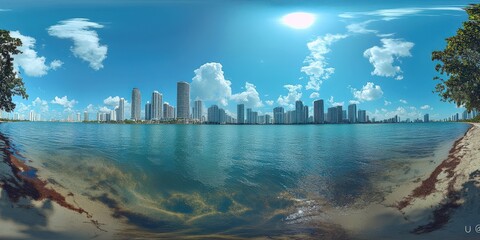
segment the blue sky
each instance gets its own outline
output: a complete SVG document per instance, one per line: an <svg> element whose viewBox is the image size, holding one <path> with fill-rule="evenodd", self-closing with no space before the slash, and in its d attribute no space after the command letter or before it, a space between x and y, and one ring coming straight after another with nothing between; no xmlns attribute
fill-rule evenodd
<svg viewBox="0 0 480 240"><path fill-rule="evenodd" d="M398 1L394 2L376 1L343 1L341 3L294 1L104 1L100 4L93 1L70 3L63 1L0 1L0 28L9 30L24 41L23 54L16 57L16 64L26 85L29 99L15 98L18 113L28 116L30 110L40 113L43 119L62 119L77 112L90 111L92 120L96 112L114 108L120 96L130 102L132 87L138 87L142 94L142 109L154 90L161 91L164 100L176 106L176 81L191 82L191 98L204 100L206 107L216 103L234 115L237 103L244 103L262 113L270 113L275 106L290 108L297 98L311 106L313 100L324 99L327 107L339 104L357 103L359 109L366 109L371 117L382 119L398 115L403 118L420 118L426 113L430 113L432 119L442 119L462 110L453 104L441 102L433 91L436 82L431 79L436 75L430 52L445 48L445 38L453 35L467 17L462 8L470 2L462 1ZM315 15L315 22L308 29L294 29L281 22L283 15L300 11ZM131 114L127 107L126 115Z"/></svg>

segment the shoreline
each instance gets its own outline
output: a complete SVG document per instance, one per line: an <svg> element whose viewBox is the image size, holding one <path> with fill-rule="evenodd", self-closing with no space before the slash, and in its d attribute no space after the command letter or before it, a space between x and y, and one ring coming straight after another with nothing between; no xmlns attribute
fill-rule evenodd
<svg viewBox="0 0 480 240"><path fill-rule="evenodd" d="M417 237L422 239L436 238L443 233L444 227L452 219L456 209L461 207L464 184L472 179L472 175L480 166L480 124L472 124L462 136L454 142L450 149L441 154L442 158L437 163L421 163L416 167L427 166L420 179L413 181L406 180L392 193L385 193L385 198L383 202L371 202L360 209L330 209L329 213L337 216L331 216L327 223L338 225L345 229L346 235L358 239L394 238ZM28 161L24 161L23 157L10 145L9 139L0 134L0 141L5 144L0 152L4 154L4 164L12 171L8 177L0 176L0 201L8 199L11 207L21 212L23 218L29 218L29 214L42 213L48 223L42 226L50 235L41 238L53 236L59 232L65 232L61 237L109 239L114 237L124 229L132 228L125 215L113 216L120 210L78 194L74 194L61 185L50 180L46 181L40 179L36 174L37 169L28 165ZM8 206L4 203L0 207L0 231L3 237L15 238L17 233L24 231L12 225L15 221L2 219L3 211ZM389 217L388 223L379 228L375 228L375 224L382 223L379 218L382 214ZM51 204L55 210L54 214L45 214L42 210L46 204ZM480 186L480 170L476 177ZM446 144L442 149L448 149ZM56 225L52 227L51 221ZM463 232L463 227L458 230Z"/></svg>
<svg viewBox="0 0 480 240"><path fill-rule="evenodd" d="M370 203L360 208L353 208L339 210L335 209L328 209L330 219L344 228L352 239L456 239L460 238L467 239L477 239L475 234L463 235L465 232L463 223L470 223L475 225L478 221L471 215L466 221L464 215L467 210L462 209L466 200L472 192L479 192L472 189L467 189L472 181L477 190L480 186L480 123L471 123L469 129L458 139L454 143L449 150L446 158L444 158L429 171L420 178L413 178L397 184L391 192L386 193L382 201Z"/></svg>
<svg viewBox="0 0 480 240"><path fill-rule="evenodd" d="M37 169L28 165L21 155L13 149L8 138L0 134L0 140L4 145L1 151L3 155L3 163L10 168L11 174L4 176L0 176L0 208L10 207L7 216L3 216L5 209L0 209L0 230L2 237L39 238L57 238L55 237L78 239L90 238L107 239L114 238L115 228L122 225L119 220L111 217L110 209L92 201L85 201L84 197L76 195L67 189L63 189L50 181L40 179L36 174ZM33 218L29 225L22 224L29 218ZM40 231L40 237L35 235ZM30 235L30 231L36 234Z"/></svg>

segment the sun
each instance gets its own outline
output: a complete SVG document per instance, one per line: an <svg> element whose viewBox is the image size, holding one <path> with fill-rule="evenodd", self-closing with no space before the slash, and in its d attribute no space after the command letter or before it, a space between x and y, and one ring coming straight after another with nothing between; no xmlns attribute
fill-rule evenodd
<svg viewBox="0 0 480 240"><path fill-rule="evenodd" d="M300 12L294 12L283 16L281 20L283 24L292 28L297 29L306 29L310 27L315 21L315 15L311 14L312 13Z"/></svg>

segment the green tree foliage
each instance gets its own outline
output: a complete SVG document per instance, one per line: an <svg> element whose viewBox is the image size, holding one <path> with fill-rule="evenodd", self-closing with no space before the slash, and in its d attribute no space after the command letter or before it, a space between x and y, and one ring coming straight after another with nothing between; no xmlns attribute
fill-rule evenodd
<svg viewBox="0 0 480 240"><path fill-rule="evenodd" d="M21 53L17 48L22 45L21 40L10 36L9 31L3 30L0 29L0 109L5 111L10 112L14 110L16 105L12 101L12 96L18 95L25 99L29 98L28 97L24 84L18 73L15 72L13 65L13 55Z"/></svg>
<svg viewBox="0 0 480 240"><path fill-rule="evenodd" d="M456 35L446 39L447 45L445 49L441 51L436 51L432 52L432 61L437 60L441 62L436 65L435 70L441 74L433 79L441 82L436 85L434 92L438 93L443 101L454 102L459 106L465 106L469 112L473 109L480 109L480 4L472 4L465 8L468 15L468 20L464 22L462 27L458 29Z"/></svg>

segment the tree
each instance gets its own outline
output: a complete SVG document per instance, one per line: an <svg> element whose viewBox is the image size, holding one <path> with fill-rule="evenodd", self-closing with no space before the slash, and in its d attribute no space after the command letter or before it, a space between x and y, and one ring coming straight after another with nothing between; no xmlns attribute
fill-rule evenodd
<svg viewBox="0 0 480 240"><path fill-rule="evenodd" d="M434 91L441 97L442 101L455 102L457 106L463 106L469 111L476 109L480 109L480 4L472 4L465 8L468 15L468 20L463 23L461 28L457 30L456 35L446 39L447 45L445 49L441 51L436 51L432 52L432 61L437 60L441 62L435 66L435 70L441 75L434 77L434 80L441 81L436 86Z"/></svg>
<svg viewBox="0 0 480 240"><path fill-rule="evenodd" d="M13 55L21 53L21 51L17 48L22 45L21 40L10 36L9 31L3 30L0 29L0 109L5 111L10 112L14 110L16 105L12 101L12 97L16 95L20 96L24 99L29 99L21 77L19 75L15 70L13 66Z"/></svg>

